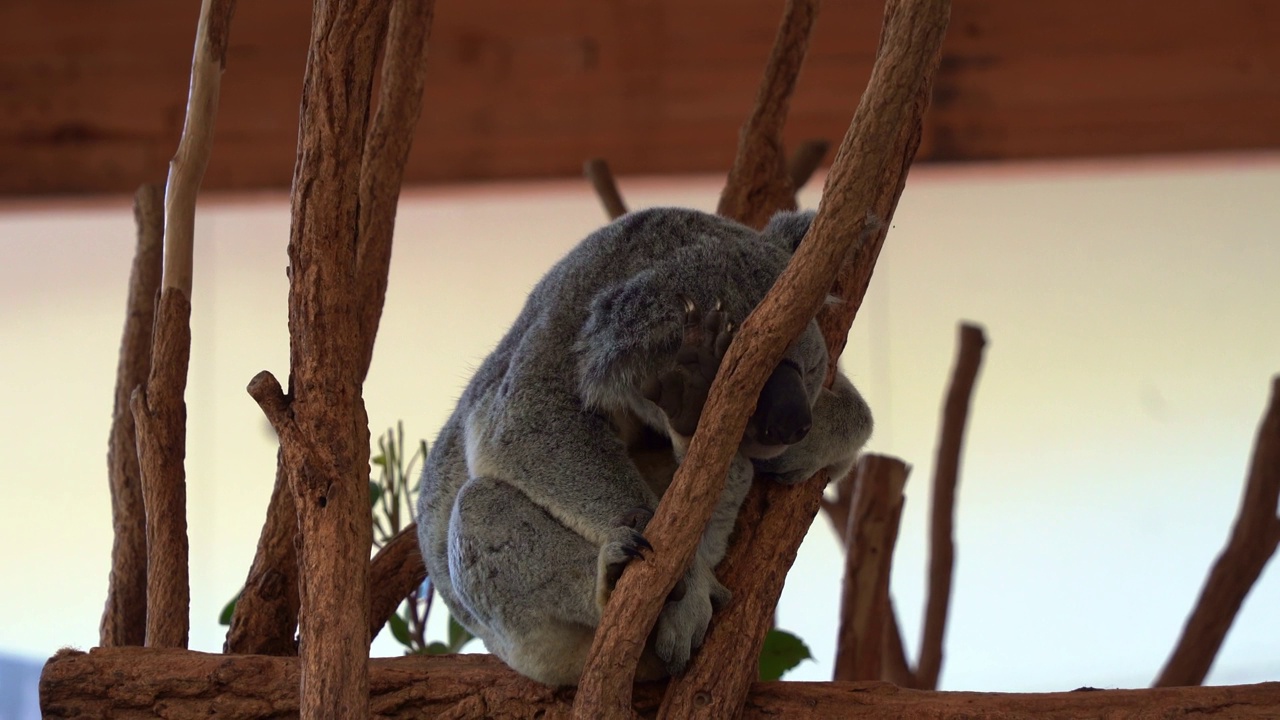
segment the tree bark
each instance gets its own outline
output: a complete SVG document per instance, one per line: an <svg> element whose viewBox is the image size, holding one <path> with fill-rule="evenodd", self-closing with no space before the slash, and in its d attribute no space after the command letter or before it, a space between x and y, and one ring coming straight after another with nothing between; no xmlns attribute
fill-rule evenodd
<svg viewBox="0 0 1280 720"><path fill-rule="evenodd" d="M45 718L171 718L175 720L196 720L211 717L234 719L300 717L298 658L259 656L221 656L181 650L114 648L82 652L63 649L46 664L40 682L41 708ZM935 692L904 689L883 683L848 683L753 682L741 716L745 718L822 718L928 720L963 717L975 720L1072 720L1085 717L1105 717L1111 720L1141 720L1158 717L1214 717L1240 720L1274 718L1280 713L1280 683L1225 687L1198 687L1145 690L1098 690L1037 694ZM488 655L416 656L366 661L371 679L369 703L377 718L541 718L552 720L569 717L573 689L556 690L523 678ZM633 709L641 717L653 717L662 695L662 684L638 684Z"/></svg>
<svg viewBox="0 0 1280 720"><path fill-rule="evenodd" d="M889 588L893 555L904 502L903 491L910 468L900 460L882 455L864 455L857 466L852 508L846 531L845 566L837 649L833 680L881 680L887 634L894 623L890 622Z"/></svg>
<svg viewBox="0 0 1280 720"><path fill-rule="evenodd" d="M889 0L875 69L826 179L822 200L813 225L791 265L796 267L808 243L830 236L857 237L874 219L879 221L870 236L844 256L834 286L822 283L817 290L831 289L843 302L824 306L818 317L832 360L831 371L845 344L850 325L859 308L921 136L922 118L927 105L951 8L947 0ZM756 670L756 661L788 570L819 508L827 474L823 473L796 488L757 483L748 495L735 526L735 539L717 573L733 594L733 600L714 617L703 648L695 654L685 674L672 682L663 709L667 717L725 718L737 715Z"/></svg>
<svg viewBox="0 0 1280 720"><path fill-rule="evenodd" d="M109 437L108 472L111 493L113 534L112 559L106 603L100 625L100 646L142 645L145 641L147 576L146 523L134 418L130 405L131 392L146 381L149 374L156 302L161 280L163 249L163 191L156 185L142 185L134 196L134 213L137 230L137 244L130 276L126 307L126 317L118 363L112 424Z"/></svg>
<svg viewBox="0 0 1280 720"><path fill-rule="evenodd" d="M934 480L931 498L930 557L928 592L918 663L914 674L918 689L937 689L943 658L943 645L950 598L955 554L954 543L954 522L956 490L958 485L960 461L972 393L981 363L986 340L981 327L966 323L960 326L956 363L942 418L934 471Z"/></svg>

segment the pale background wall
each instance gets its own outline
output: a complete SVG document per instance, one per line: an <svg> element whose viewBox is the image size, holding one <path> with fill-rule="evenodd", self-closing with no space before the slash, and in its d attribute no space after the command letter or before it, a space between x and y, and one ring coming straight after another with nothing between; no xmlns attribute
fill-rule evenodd
<svg viewBox="0 0 1280 720"><path fill-rule="evenodd" d="M985 323L990 343L975 398L959 495L958 562L942 686L951 689L1037 690L1146 685L1158 670L1228 533L1271 376L1280 371L1280 155L1194 160L915 169L846 355L846 366L871 403L879 424L869 449L901 455L914 465L893 585L910 647L918 636L926 560L925 515L937 421L960 318ZM105 447L133 229L127 198L0 206L0 439L7 478L1 484L0 651L43 658L62 645L93 646L105 591L111 538ZM584 182L412 190L402 202L388 304L366 395L374 432L402 418L410 438L434 436L470 372L511 322L531 285L560 255L604 218ZM193 649L221 648L217 612L242 582L255 546L274 472L274 447L244 384L262 368L287 376L285 247L289 216L284 195L207 198L198 217L188 453ZM791 675L798 680L830 677L841 557L825 521L819 520L802 551L780 608L780 625L807 639L817 658ZM1209 680L1220 683L1280 680L1280 575L1273 563L1244 607ZM632 207L669 203L713 209L720 178L622 182ZM380 638L374 651L394 655L397 646Z"/></svg>

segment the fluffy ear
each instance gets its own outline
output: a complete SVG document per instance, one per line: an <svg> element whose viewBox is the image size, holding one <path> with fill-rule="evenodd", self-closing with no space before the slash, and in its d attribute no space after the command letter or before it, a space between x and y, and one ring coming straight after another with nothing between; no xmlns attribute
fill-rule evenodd
<svg viewBox="0 0 1280 720"><path fill-rule="evenodd" d="M790 253L795 251L803 237L807 233L816 213L811 211L781 211L774 214L762 232L763 238Z"/></svg>

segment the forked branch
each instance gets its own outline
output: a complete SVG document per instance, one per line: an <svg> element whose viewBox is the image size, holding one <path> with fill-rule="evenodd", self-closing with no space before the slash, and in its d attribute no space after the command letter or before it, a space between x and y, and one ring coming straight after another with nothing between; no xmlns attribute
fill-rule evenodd
<svg viewBox="0 0 1280 720"><path fill-rule="evenodd" d="M601 202L610 221L620 217L628 211L607 161L600 158L591 158L584 163L584 175L590 183Z"/></svg>

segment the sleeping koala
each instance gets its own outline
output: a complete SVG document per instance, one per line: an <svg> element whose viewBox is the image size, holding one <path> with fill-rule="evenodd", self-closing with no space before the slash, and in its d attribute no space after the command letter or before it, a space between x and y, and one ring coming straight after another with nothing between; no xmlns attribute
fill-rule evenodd
<svg viewBox="0 0 1280 720"><path fill-rule="evenodd" d="M423 470L418 512L419 542L429 576L455 618L519 673L551 685L576 685L608 596L626 564L651 547L642 534L697 424L710 385L735 329L772 286L812 220L812 213L779 213L762 233L714 215L683 209L653 209L628 214L584 239L537 284L515 324L474 375L429 454ZM829 356L815 322L810 323L766 382L693 563L667 600L642 657L638 678L653 679L681 671L702 641L714 608L729 598L712 571L724 554L738 509L757 472L794 484L827 467L835 476L847 472L872 429L869 408L847 378L838 374L830 391L822 387Z"/></svg>

